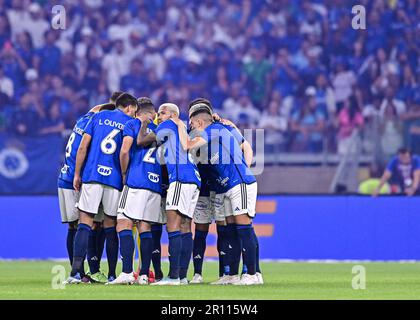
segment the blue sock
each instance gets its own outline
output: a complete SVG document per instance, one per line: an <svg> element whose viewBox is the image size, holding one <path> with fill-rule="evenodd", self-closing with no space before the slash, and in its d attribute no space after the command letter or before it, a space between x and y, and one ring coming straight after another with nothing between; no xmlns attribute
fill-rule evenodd
<svg viewBox="0 0 420 320"><path fill-rule="evenodd" d="M97 253L97 237L98 233L97 230L91 230L89 236L88 240L87 257L89 267L91 274L96 274L99 270L99 263Z"/></svg>
<svg viewBox="0 0 420 320"><path fill-rule="evenodd" d="M71 229L69 228L67 232L67 238L66 243L68 255L70 263L71 266L73 262L74 238L77 231L77 229Z"/></svg>
<svg viewBox="0 0 420 320"><path fill-rule="evenodd" d="M98 265L100 270L100 266L103 253L104 249L106 236L104 228L103 229L102 227L98 229L97 238L97 246L96 244L97 249Z"/></svg>
<svg viewBox="0 0 420 320"><path fill-rule="evenodd" d="M72 265L71 276L73 276L77 273L84 274L83 266L84 260L86 255L88 243L88 239L91 228L89 225L82 223L78 225L77 231L74 237L73 261Z"/></svg>
<svg viewBox="0 0 420 320"><path fill-rule="evenodd" d="M186 233L182 233L181 236L181 245L180 264L180 268L179 273L180 279L184 279L187 275L189 264L190 262L193 249L193 243L192 234L193 233L190 232Z"/></svg>
<svg viewBox="0 0 420 320"><path fill-rule="evenodd" d="M173 232L168 232L169 243L168 247L169 255L169 261L170 265L169 272L169 278L174 279L178 279L179 277L179 267L180 263L181 247L182 242L181 241L181 232L179 231L175 231Z"/></svg>
<svg viewBox="0 0 420 320"><path fill-rule="evenodd" d="M239 269L241 254L241 248L242 248L240 239L236 228L236 224L228 224L227 227L227 232L229 252L229 257L230 275L235 275L239 274Z"/></svg>
<svg viewBox="0 0 420 320"><path fill-rule="evenodd" d="M256 271L256 245L253 233L253 228L251 224L247 225L237 225L237 230L240 238L242 242L243 249L242 253L243 257L243 262L247 268L247 274L254 275Z"/></svg>
<svg viewBox="0 0 420 320"><path fill-rule="evenodd" d="M151 229L153 241L152 258L152 262L155 273L155 279L159 279L163 278L163 273L161 267L161 243L162 229L162 225L160 224L154 224L156 225L152 225Z"/></svg>
<svg viewBox="0 0 420 320"><path fill-rule="evenodd" d="M116 267L118 260L118 236L115 227L108 227L110 228L105 228L106 240L106 251L108 262L108 278L112 277L116 278Z"/></svg>
<svg viewBox="0 0 420 320"><path fill-rule="evenodd" d="M194 274L202 274L202 268L206 246L206 240L208 233L209 232L205 231L196 230L195 233L193 245L193 258L194 270Z"/></svg>
<svg viewBox="0 0 420 320"><path fill-rule="evenodd" d="M253 227L252 231L253 229L254 240L256 244L256 272L261 273L260 264L259 265L260 260L259 255L259 243L258 238L255 232L255 230Z"/></svg>
<svg viewBox="0 0 420 320"><path fill-rule="evenodd" d="M217 236L218 234L217 243L217 247L219 255L219 275L220 277L226 274L229 274L229 257L228 255L230 250L229 249L228 237L227 230L227 226L217 225Z"/></svg>
<svg viewBox="0 0 420 320"><path fill-rule="evenodd" d="M141 241L140 241L141 263L141 268L140 275L147 275L148 277L152 257L153 245L153 239L151 230L146 232L140 233L140 237Z"/></svg>
<svg viewBox="0 0 420 320"><path fill-rule="evenodd" d="M122 260L122 272L126 273L130 273L133 272L133 258L135 246L134 243L133 235L131 230L123 230L118 233L120 244L120 253Z"/></svg>

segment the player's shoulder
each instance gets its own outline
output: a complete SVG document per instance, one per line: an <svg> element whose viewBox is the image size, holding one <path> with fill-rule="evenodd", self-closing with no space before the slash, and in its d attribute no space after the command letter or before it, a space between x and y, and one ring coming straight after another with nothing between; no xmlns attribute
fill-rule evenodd
<svg viewBox="0 0 420 320"><path fill-rule="evenodd" d="M159 130L163 129L172 128L176 127L176 125L171 119L167 119L169 120L166 120L160 123L157 128Z"/></svg>

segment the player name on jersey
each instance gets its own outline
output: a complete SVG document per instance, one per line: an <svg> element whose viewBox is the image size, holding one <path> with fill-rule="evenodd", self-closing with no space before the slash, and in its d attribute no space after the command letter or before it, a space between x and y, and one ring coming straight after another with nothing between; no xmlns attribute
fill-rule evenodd
<svg viewBox="0 0 420 320"><path fill-rule="evenodd" d="M99 119L98 125L104 125L119 128L117 129L123 130L124 128L124 124L118 122L113 120L107 119Z"/></svg>

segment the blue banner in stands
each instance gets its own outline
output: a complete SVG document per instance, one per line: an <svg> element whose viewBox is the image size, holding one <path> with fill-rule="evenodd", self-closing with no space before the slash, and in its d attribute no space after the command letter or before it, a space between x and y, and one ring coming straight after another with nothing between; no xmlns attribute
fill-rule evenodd
<svg viewBox="0 0 420 320"><path fill-rule="evenodd" d="M57 136L47 136L31 138L18 138L6 135L0 135L0 194L51 194L56 193L57 185L57 177L61 159L63 146L63 141L61 137Z"/></svg>

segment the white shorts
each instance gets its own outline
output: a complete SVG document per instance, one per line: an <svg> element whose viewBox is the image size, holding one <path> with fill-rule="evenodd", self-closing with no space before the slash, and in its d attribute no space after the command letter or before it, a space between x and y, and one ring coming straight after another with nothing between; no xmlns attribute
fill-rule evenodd
<svg viewBox="0 0 420 320"><path fill-rule="evenodd" d="M97 215L99 212L100 203L103 207L104 214L113 217L117 217L118 203L121 193L119 190L112 187L96 183L89 183L87 184L82 184L79 202L78 202L77 206L80 210L90 214Z"/></svg>
<svg viewBox="0 0 420 320"><path fill-rule="evenodd" d="M79 192L72 189L58 188L58 193L60 210L61 218L62 223L69 223L77 221L79 218L79 212L76 207L77 201L78 203Z"/></svg>
<svg viewBox="0 0 420 320"><path fill-rule="evenodd" d="M216 219L219 218L215 216L214 204L215 196L215 192L210 192L210 196L208 197L200 196L197 203L195 210L193 219L194 223L203 224L211 224L213 220L213 219L217 221L222 221L225 219L223 215L222 219Z"/></svg>
<svg viewBox="0 0 420 320"><path fill-rule="evenodd" d="M61 219L63 223L67 223L76 222L79 218L79 211L77 208L77 204L79 200L80 193L72 189L58 188L59 203L60 207ZM104 218L102 204L99 209L99 213L94 217L94 222L102 222Z"/></svg>
<svg viewBox="0 0 420 320"><path fill-rule="evenodd" d="M194 214L195 209L199 196L199 190L197 185L178 182L177 181L170 183L167 193L166 202L166 210L171 210L178 211L182 214L192 219Z"/></svg>
<svg viewBox="0 0 420 320"><path fill-rule="evenodd" d="M257 182L250 184L244 184L244 183L237 185L225 193L221 194L216 194L215 201L215 215L218 217L225 217L246 214L251 218L255 217L256 210L257 190Z"/></svg>
<svg viewBox="0 0 420 320"><path fill-rule="evenodd" d="M161 213L161 195L155 192L149 190L143 189L137 189L124 186L120 199L118 207L118 219L123 218L124 216L132 220L137 221L144 221L158 223L160 219Z"/></svg>

